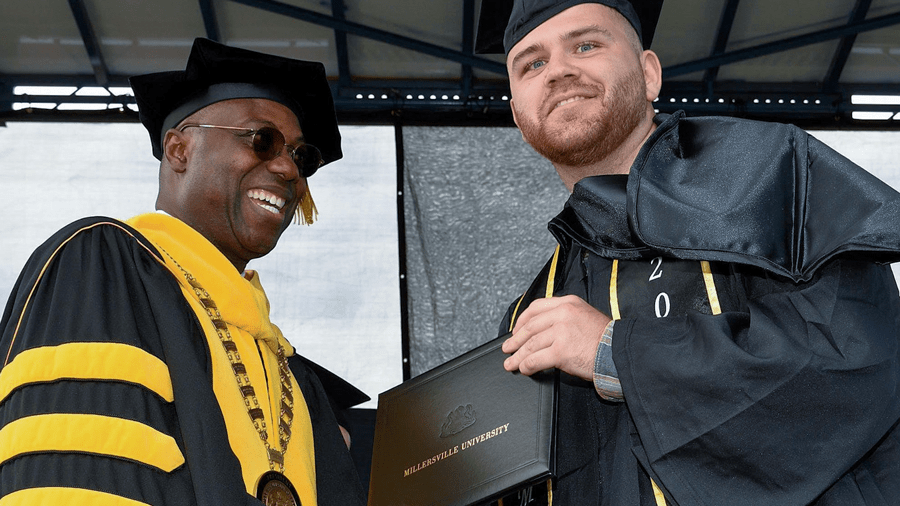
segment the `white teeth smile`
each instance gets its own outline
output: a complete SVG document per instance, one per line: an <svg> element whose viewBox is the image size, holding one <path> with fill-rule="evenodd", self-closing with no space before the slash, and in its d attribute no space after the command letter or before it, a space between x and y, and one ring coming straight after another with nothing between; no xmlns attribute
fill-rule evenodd
<svg viewBox="0 0 900 506"><path fill-rule="evenodd" d="M262 208L274 214L279 214L285 203L285 199L280 198L271 193L260 190L249 190L247 196L257 201L256 203Z"/></svg>
<svg viewBox="0 0 900 506"><path fill-rule="evenodd" d="M554 108L554 109L565 105L574 102L581 100L583 100L587 97L580 96L576 96L562 101L556 104Z"/></svg>

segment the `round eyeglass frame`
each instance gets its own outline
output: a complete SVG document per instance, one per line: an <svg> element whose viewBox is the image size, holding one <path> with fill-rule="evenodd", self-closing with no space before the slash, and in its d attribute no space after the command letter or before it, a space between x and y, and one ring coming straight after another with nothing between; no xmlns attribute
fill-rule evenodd
<svg viewBox="0 0 900 506"><path fill-rule="evenodd" d="M267 126L256 129L245 127L238 127L204 124L185 124L178 128L179 132L191 127L202 128L224 129L246 132L241 136L250 136L253 149L258 158L263 161L269 161L274 159L282 153L282 148L287 148L288 155L298 168L301 176L305 178L311 177L324 163L320 150L311 144L305 143L295 147L287 144L283 133L276 128Z"/></svg>

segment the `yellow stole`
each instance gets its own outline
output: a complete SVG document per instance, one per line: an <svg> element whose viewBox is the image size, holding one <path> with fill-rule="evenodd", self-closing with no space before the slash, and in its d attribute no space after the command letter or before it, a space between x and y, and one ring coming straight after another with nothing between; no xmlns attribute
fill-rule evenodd
<svg viewBox="0 0 900 506"><path fill-rule="evenodd" d="M269 303L255 271L246 271L243 275L203 236L177 218L159 213L147 213L126 221L161 250L165 265L179 282L184 296L196 314L205 334L212 361L213 389L225 419L229 444L241 464L245 487L248 493L255 496L261 476L271 470L267 450L250 418L229 360L212 323L193 288L189 285L181 268L190 273L209 294L220 312L237 347L264 414L269 444L275 449L279 448L278 422L280 415L281 395L276 351L280 343L289 357L294 349L269 318ZM311 420L301 391L292 375L291 380L295 402L291 437L285 455L284 474L294 486L304 506L316 505L315 463Z"/></svg>

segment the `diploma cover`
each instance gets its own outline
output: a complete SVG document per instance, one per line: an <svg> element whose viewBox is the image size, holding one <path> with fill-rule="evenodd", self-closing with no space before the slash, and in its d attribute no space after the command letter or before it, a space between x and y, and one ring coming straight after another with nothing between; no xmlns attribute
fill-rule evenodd
<svg viewBox="0 0 900 506"><path fill-rule="evenodd" d="M502 365L507 355L501 351L501 345L510 335L504 335L381 394L378 401L368 502L368 506L406 505L413 506L463 506L484 503L553 477L555 469L555 438L558 380L558 371L545 371L529 377L518 373L507 372Z"/></svg>

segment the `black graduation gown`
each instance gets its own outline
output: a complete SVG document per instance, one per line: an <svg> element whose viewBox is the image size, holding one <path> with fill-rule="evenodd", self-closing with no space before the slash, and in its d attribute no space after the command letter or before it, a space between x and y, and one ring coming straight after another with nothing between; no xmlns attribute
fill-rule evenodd
<svg viewBox="0 0 900 506"><path fill-rule="evenodd" d="M661 487L669 504L832 505L892 504L900 494L900 346L900 300L890 268L873 261L900 261L900 195L796 127L720 118L685 119L679 115L658 117L659 127L646 143L628 176L598 176L579 181L563 211L549 224L562 249L554 286L555 295L576 294L609 316L613 259L617 259L616 298L622 315L615 327L612 350L626 402L601 401L590 383L564 375L560 391L558 479L555 504L655 505L649 478ZM522 308L545 293L549 262L523 297ZM699 260L707 260L721 310L712 310ZM516 303L500 327L505 333Z"/></svg>
<svg viewBox="0 0 900 506"><path fill-rule="evenodd" d="M158 262L159 253L140 234L126 224L106 218L84 218L62 229L35 251L17 281L0 323L2 364L8 364L21 352L79 342L123 344L148 353L166 365L171 379L171 398L140 383L76 377L44 381L18 377L11 392L0 388L0 432L24 417L46 414L105 415L111 418L138 422L174 439L185 462L167 473L138 459L116 458L89 453L48 450L0 457L0 497L23 489L62 487L95 490L152 505L260 505L260 501L245 492L239 462L228 444L224 419L212 389L211 362L205 336L172 275ZM296 355L288 360L308 406L313 428L318 502L322 505L364 504L365 497L319 377Z"/></svg>

